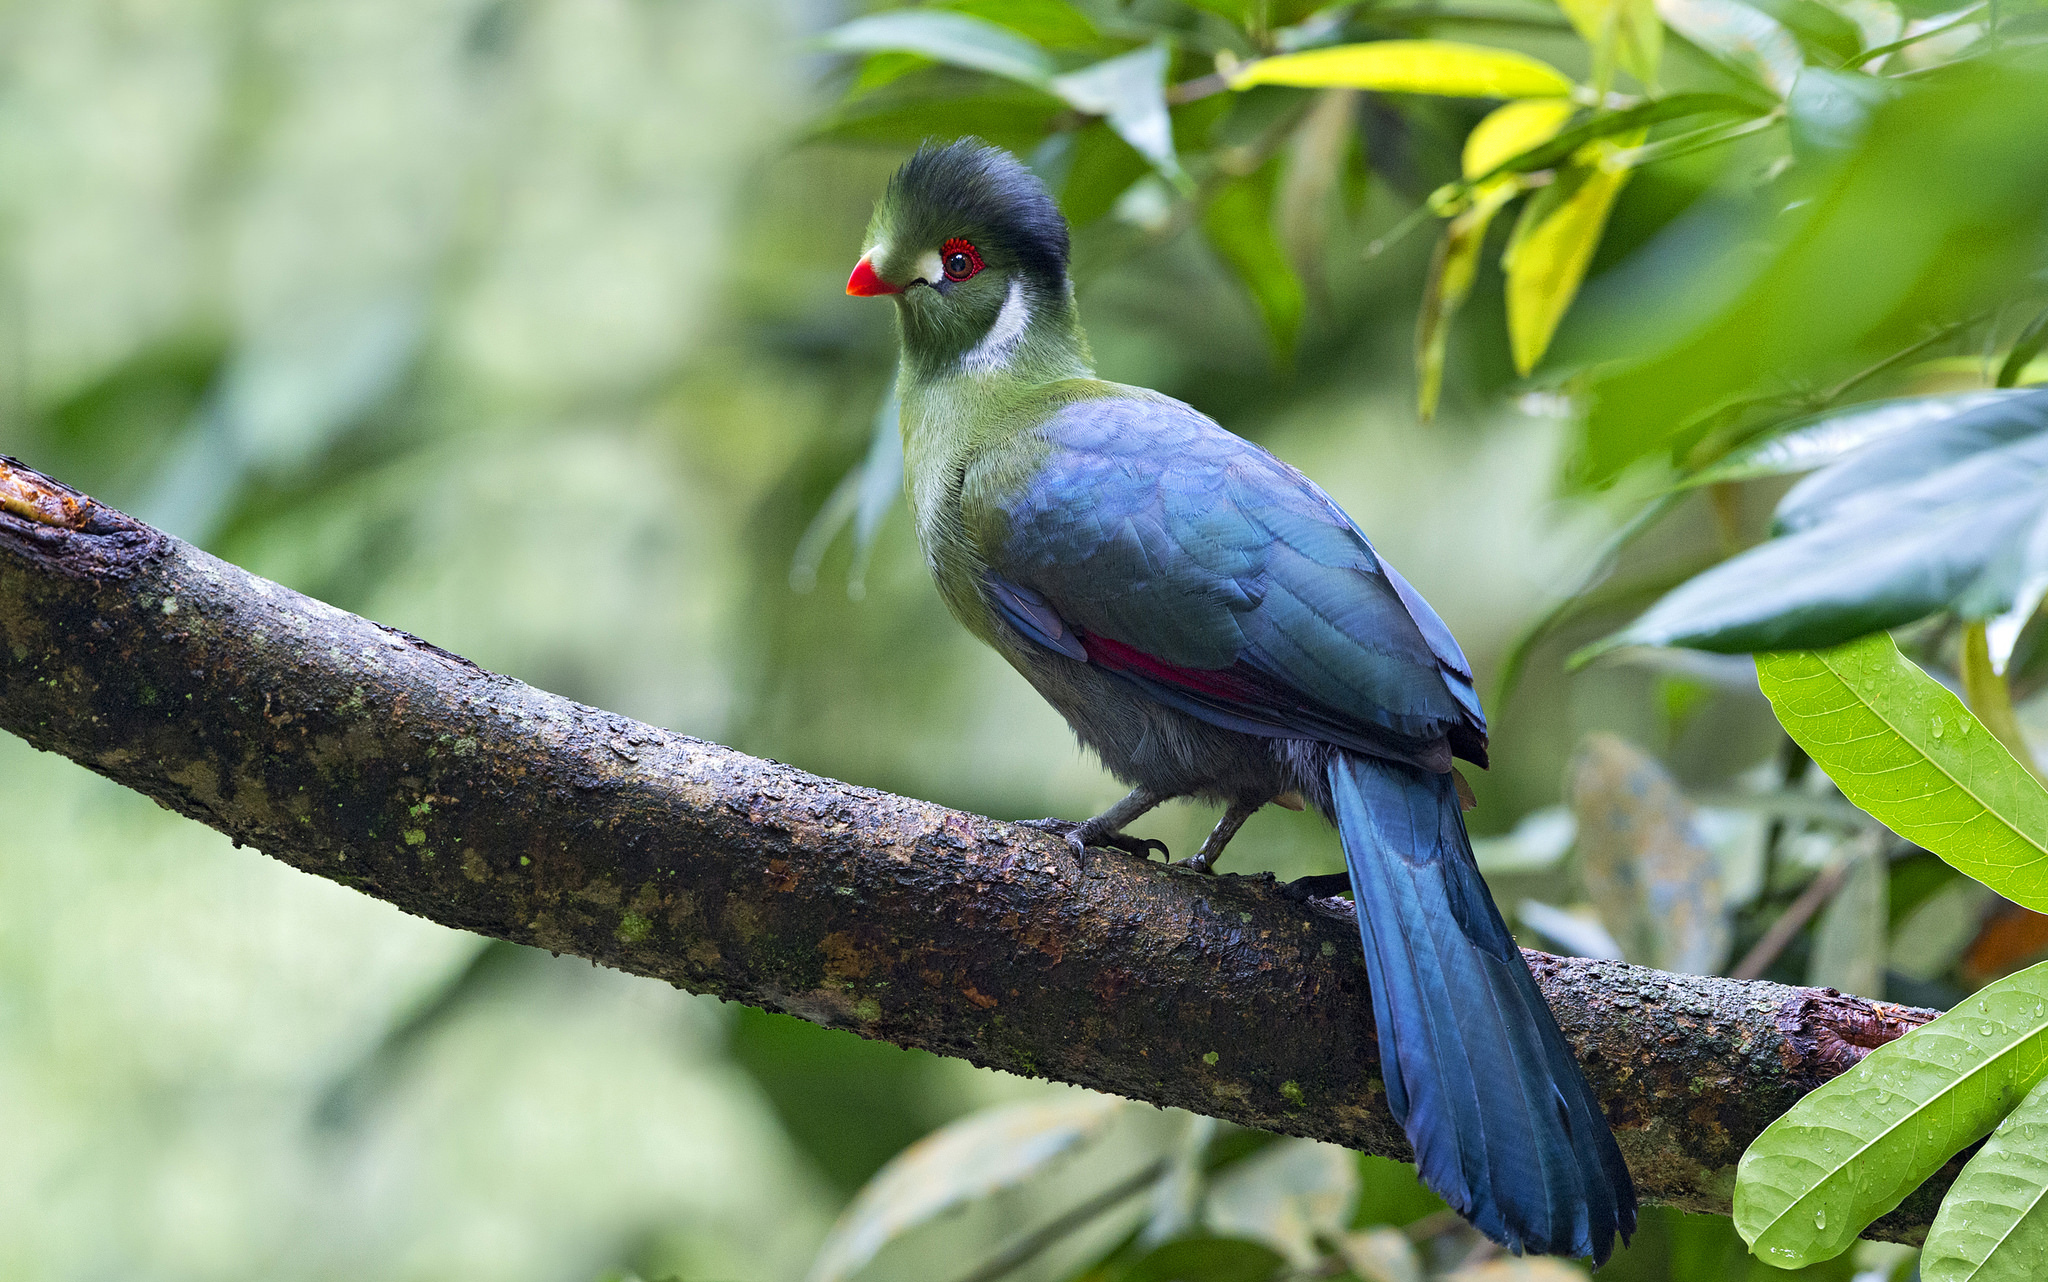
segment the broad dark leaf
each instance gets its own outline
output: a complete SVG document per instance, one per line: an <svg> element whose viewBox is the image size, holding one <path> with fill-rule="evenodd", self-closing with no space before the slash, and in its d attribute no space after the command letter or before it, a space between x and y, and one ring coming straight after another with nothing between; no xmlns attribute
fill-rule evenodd
<svg viewBox="0 0 2048 1282"><path fill-rule="evenodd" d="M2000 398L1923 429L1884 436L1795 486L1778 507L1776 523L1783 535L1681 584L1608 644L1679 645L1724 652L1822 648L1945 610L1980 619L2007 610L2048 551L2048 391Z"/></svg>
<svg viewBox="0 0 2048 1282"><path fill-rule="evenodd" d="M1926 429L1887 437L1801 482L1781 501L1773 522L1780 531L1798 531L1814 526L1850 504L1877 500L1876 492L1887 487L1914 484L1940 470L1968 461L1976 456L2048 434L2048 391L2031 391L1987 403Z"/></svg>

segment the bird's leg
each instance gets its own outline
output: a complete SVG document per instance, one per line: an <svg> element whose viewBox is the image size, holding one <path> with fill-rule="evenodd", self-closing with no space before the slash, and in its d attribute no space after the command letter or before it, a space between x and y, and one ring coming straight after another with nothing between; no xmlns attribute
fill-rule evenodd
<svg viewBox="0 0 2048 1282"><path fill-rule="evenodd" d="M1028 822L1025 826L1061 834L1078 854L1090 846L1115 848L1146 859L1155 851L1163 858L1171 856L1165 844L1155 839L1130 836L1123 833L1123 828L1168 799L1166 795L1140 785L1099 815L1080 823L1057 819L1047 819Z"/></svg>
<svg viewBox="0 0 2048 1282"><path fill-rule="evenodd" d="M1229 842L1244 824L1265 803L1234 801L1228 805L1224 814L1195 855L1177 862L1177 866L1204 873L1213 873L1215 863Z"/></svg>

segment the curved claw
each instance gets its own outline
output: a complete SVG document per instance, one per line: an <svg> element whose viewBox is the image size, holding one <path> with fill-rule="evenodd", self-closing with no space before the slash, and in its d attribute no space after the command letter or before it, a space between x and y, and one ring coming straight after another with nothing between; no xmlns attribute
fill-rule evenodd
<svg viewBox="0 0 2048 1282"><path fill-rule="evenodd" d="M1139 837L1126 834L1116 834L1098 839L1097 844L1116 848L1143 859L1149 859L1154 851L1164 860L1171 861L1170 850L1165 843L1156 839Z"/></svg>
<svg viewBox="0 0 2048 1282"><path fill-rule="evenodd" d="M1088 831L1090 824L1055 818L1020 821L1020 826L1061 836L1080 855L1090 846L1118 850L1147 860L1155 850L1162 859L1170 859L1170 851L1164 843L1155 839L1138 837L1121 833L1099 834Z"/></svg>

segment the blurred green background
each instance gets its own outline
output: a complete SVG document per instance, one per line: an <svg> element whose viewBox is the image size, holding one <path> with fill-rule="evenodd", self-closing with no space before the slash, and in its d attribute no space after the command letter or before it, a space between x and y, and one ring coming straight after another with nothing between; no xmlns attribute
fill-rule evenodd
<svg viewBox="0 0 2048 1282"><path fill-rule="evenodd" d="M866 456L893 370L891 309L840 290L881 183L924 130L977 129L1027 147L1046 126L970 83L953 113L841 106L854 67L817 38L853 11L821 0L71 0L0 8L0 449L274 580L589 703L818 772L1014 819L1093 813L1123 790L1079 750L1055 713L944 615L899 506L883 516L870 550L817 526ZM798 1279L845 1201L895 1152L935 1126L996 1102L1066 1098L1065 1091L743 1010L570 960L486 943L282 867L13 738L0 739L0 1279ZM1352 107L1356 179L1321 232L1298 344L1282 349L1212 236L1160 222L1141 199L1111 207L1144 165L1119 142L1076 240L1080 304L1102 373L1200 406L1319 480L1432 601L1491 688L1509 648L1635 510L1667 466L1612 444L1659 432L1762 381L1779 387L1852 371L1981 302L2014 258L2000 239L2039 238L2037 140L2011 114L2011 87L1953 92L1938 122L2005 121L1973 165L2035 155L1976 206L1924 179L1878 225L1802 223L1820 284L1773 259L1751 197L1785 145L1648 168L1625 191L1547 376L1517 382L1497 271L1452 331L1442 412L1418 424L1410 344L1432 235L1366 252L1440 182L1484 106L1467 101L1369 96ZM1773 491L1686 503L1628 553L1634 585L1544 638L1510 704L1493 708L1495 769L1475 779L1475 832L1495 836L1562 799L1575 748L1591 730L1612 731L1660 760L1679 786L1711 800L1779 761L1781 737L1742 660L1737 668L1605 663L1568 676L1562 660L1665 586L1760 532ZM1978 256L1855 304L1852 325L1832 305L1860 243L1882 257L1914 230ZM1269 810L1231 847L1237 869L1288 876L1342 868L1319 819ZM1644 1234L1661 1246L1615 1276L1732 1277L1724 1225L1658 1218ZM1502 904L1586 897L1546 853L1495 843ZM1427 1211L1395 1166L1367 1164L1361 1223L1414 1219ZM972 1265L964 1228L873 1275L952 1278ZM1214 15L1166 0L1134 6L1202 55ZM1893 386L1986 381L1971 342ZM1142 830L1190 851L1213 816L1177 804ZM1504 22L1577 75L1562 22ZM1249 130L1258 95L1176 127ZM1730 893L1783 906L1799 880ZM1733 808L1731 855L1763 821ZM1771 973L1806 977L1803 942Z"/></svg>

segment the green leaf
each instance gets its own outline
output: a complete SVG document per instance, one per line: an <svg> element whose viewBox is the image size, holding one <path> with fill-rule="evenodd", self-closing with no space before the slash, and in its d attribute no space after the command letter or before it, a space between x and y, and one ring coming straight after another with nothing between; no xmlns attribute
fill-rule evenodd
<svg viewBox="0 0 2048 1282"><path fill-rule="evenodd" d="M1276 191L1275 224L1283 250L1320 303L1330 304L1328 284L1329 233L1346 175L1357 149L1352 146L1358 115L1359 91L1337 88L1320 91L1289 139L1283 176Z"/></svg>
<svg viewBox="0 0 2048 1282"><path fill-rule="evenodd" d="M1323 1259L1319 1241L1337 1238L1348 1227L1359 1196L1359 1178L1355 1155L1332 1145L1301 1139L1287 1139L1228 1169L1214 1181L1207 1200L1206 1221L1211 1229L1223 1235L1263 1241L1299 1268L1311 1268Z"/></svg>
<svg viewBox="0 0 2048 1282"><path fill-rule="evenodd" d="M1426 1282L1420 1255L1405 1233L1395 1228L1383 1226L1341 1236L1336 1243L1338 1253L1350 1270L1363 1282Z"/></svg>
<svg viewBox="0 0 2048 1282"><path fill-rule="evenodd" d="M1548 347L1558 325L1575 296L1603 232L1610 210L1630 172L1619 158L1623 151L1641 142L1644 133L1638 132L1589 144L1557 178L1525 206L1502 262L1507 278L1507 318L1513 361L1518 374L1528 375Z"/></svg>
<svg viewBox="0 0 2048 1282"><path fill-rule="evenodd" d="M1041 89L1049 87L1054 71L1051 59L1040 46L1009 29L968 15L937 10L897 10L857 18L826 33L821 39L825 47L842 52L904 52L1010 79Z"/></svg>
<svg viewBox="0 0 2048 1282"><path fill-rule="evenodd" d="M1460 156L1463 175L1469 182L1492 175L1505 163L1557 137L1576 109L1568 99L1519 99L1505 104L1486 115L1468 134Z"/></svg>
<svg viewBox="0 0 2048 1282"><path fill-rule="evenodd" d="M1856 24L1832 7L1817 0L1747 0L1754 7L1775 20L1789 32L1806 52L1838 65L1854 63L1862 49L1862 35Z"/></svg>
<svg viewBox="0 0 2048 1282"><path fill-rule="evenodd" d="M1728 455L1682 481L1681 488L1811 471L1829 464L1874 441L1941 423L1964 413L2023 393L1980 390L1942 395L1898 398L1861 404L1793 420L1772 436Z"/></svg>
<svg viewBox="0 0 2048 1282"><path fill-rule="evenodd" d="M1900 405L1871 413L1899 416L1868 427L1920 426L1920 431L1893 430L1797 484L1781 501L1775 517L1783 535L1720 564L1666 594L1629 627L1594 650L1625 644L1678 645L1725 652L1819 648L1947 609L1969 620L2006 612L2048 567L2048 391L1991 399L1944 417L1930 410L1931 427L1911 422L1917 411Z"/></svg>
<svg viewBox="0 0 2048 1282"><path fill-rule="evenodd" d="M1265 322L1278 360L1290 359L1305 312L1305 292L1277 239L1271 215L1277 159L1257 172L1229 183L1219 191L1203 214L1202 226L1211 245L1247 288Z"/></svg>
<svg viewBox="0 0 2048 1282"><path fill-rule="evenodd" d="M1798 43L1779 21L1739 0L1655 0L1658 12L1665 22L1694 45L1763 85L1781 99L1790 94L1804 62Z"/></svg>
<svg viewBox="0 0 2048 1282"><path fill-rule="evenodd" d="M893 1159L858 1194L830 1230L808 1274L809 1282L838 1282L860 1271L887 1243L953 1209L1019 1185L1102 1134L1124 1104L1111 1097L1085 1093L1051 1102L1003 1106L978 1112L939 1129Z"/></svg>
<svg viewBox="0 0 2048 1282"><path fill-rule="evenodd" d="M1172 125L1165 97L1165 80L1171 57L1167 44L1161 42L1052 79L1051 90L1077 110L1105 117L1112 129L1167 177L1185 182L1175 149Z"/></svg>
<svg viewBox="0 0 2048 1282"><path fill-rule="evenodd" d="M1089 44L1100 38L1092 21L1066 0L939 0L930 7L962 13L1000 25L1044 46L1069 47Z"/></svg>
<svg viewBox="0 0 2048 1282"><path fill-rule="evenodd" d="M1805 1096L1754 1140L1738 1165L1734 1202L1734 1224L1753 1250L1778 1267L1795 1267L1842 1254L1870 1222L1889 1211L1961 1149L1987 1133L2048 1074L2048 963L1995 982L1950 1013L1874 1051L1849 1071Z"/></svg>
<svg viewBox="0 0 2048 1282"><path fill-rule="evenodd" d="M1510 50L1437 40L1391 40L1316 49L1249 62L1228 76L1232 89L1244 89L1261 84L1303 87L1348 87L1387 92L1487 98L1557 97L1571 94L1573 82L1559 70L1535 58Z"/></svg>
<svg viewBox="0 0 2048 1282"><path fill-rule="evenodd" d="M1559 0L1559 5L1583 39L1594 51L1594 87L1604 93L1611 82L1612 69L1617 65L1646 87L1655 87L1661 58L1663 29L1653 0Z"/></svg>
<svg viewBox="0 0 2048 1282"><path fill-rule="evenodd" d="M2048 391L2026 391L2011 397L2001 397L1937 421L1930 429L1894 435L1801 482L1782 499L1773 517L1776 528L1788 531L1806 530L1866 504L1895 505L1903 492L1958 464L1970 464L1986 472L2007 472L2017 460L1986 458L1988 453L2048 440Z"/></svg>
<svg viewBox="0 0 2048 1282"><path fill-rule="evenodd" d="M2001 1122L1977 1154L1970 1159L1944 1199L1927 1236L1920 1263L1921 1282L2032 1282L2048 1274L2048 1146L2048 1085L2039 1085Z"/></svg>
<svg viewBox="0 0 2048 1282"><path fill-rule="evenodd" d="M1225 1238L1195 1238L1168 1242L1148 1253L1124 1272L1116 1275L1117 1282L1269 1282L1285 1265L1284 1258L1265 1245L1255 1242Z"/></svg>
<svg viewBox="0 0 2048 1282"><path fill-rule="evenodd" d="M1449 221L1432 259L1417 320L1416 343L1418 417L1426 422L1434 418L1439 398L1451 322L1471 291L1482 247L1494 215L1521 191L1514 178L1493 179L1476 192L1471 206Z"/></svg>
<svg viewBox="0 0 2048 1282"><path fill-rule="evenodd" d="M2044 309L2020 332L1997 373L1995 384L1998 388L2012 388L2019 384L2029 365L2048 343L2048 309Z"/></svg>
<svg viewBox="0 0 2048 1282"><path fill-rule="evenodd" d="M1800 71L1786 103L1793 145L1802 152L1848 152L1862 137L1873 111L1900 93L1899 82L1850 71L1808 66Z"/></svg>
<svg viewBox="0 0 2048 1282"><path fill-rule="evenodd" d="M1597 113L1524 152L1504 158L1489 169L1475 173L1467 169L1467 180L1476 183L1505 172L1529 172L1552 167L1574 156L1592 142L1622 134L1630 134L1657 123L1696 115L1715 114L1734 114L1754 117L1760 114L1755 104L1727 94L1685 93L1648 101L1623 110Z"/></svg>
<svg viewBox="0 0 2048 1282"><path fill-rule="evenodd" d="M1894 832L2025 907L2048 910L2048 793L1971 714L1957 697L1900 654L1888 635L1879 633L1830 650L1758 654L1758 683L1786 729L1851 801Z"/></svg>

